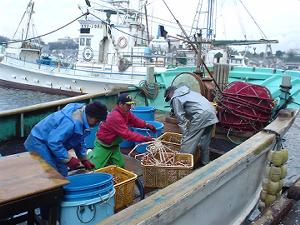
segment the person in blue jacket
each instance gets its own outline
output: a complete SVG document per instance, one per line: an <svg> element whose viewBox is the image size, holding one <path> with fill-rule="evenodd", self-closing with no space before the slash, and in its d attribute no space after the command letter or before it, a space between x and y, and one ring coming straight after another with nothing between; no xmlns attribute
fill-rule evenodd
<svg viewBox="0 0 300 225"><path fill-rule="evenodd" d="M93 169L94 165L86 158L86 147L83 139L90 133L90 128L99 124L99 122L105 120L107 113L107 107L99 102L94 102L87 105L76 103L71 103L67 105L61 110L51 114L34 126L24 144L26 150L32 152L36 152L62 175L67 177L68 171L68 167L71 169L77 169L81 162L87 169ZM73 157L68 154L68 150L74 149L77 157Z"/></svg>

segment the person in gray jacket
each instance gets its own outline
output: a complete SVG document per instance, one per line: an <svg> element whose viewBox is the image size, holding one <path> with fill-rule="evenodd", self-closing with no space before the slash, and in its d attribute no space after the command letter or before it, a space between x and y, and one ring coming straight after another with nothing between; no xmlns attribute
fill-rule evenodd
<svg viewBox="0 0 300 225"><path fill-rule="evenodd" d="M192 91L186 86L182 86L178 88L171 86L166 89L165 94L165 101L168 102L170 101L171 109L175 115L178 122L178 125L182 135L181 147L180 152L190 153L195 155L198 145L200 148L200 160L203 165L209 164L209 152L208 148L210 143L213 125L217 123L218 121L215 110L211 103L204 97L199 93Z"/></svg>

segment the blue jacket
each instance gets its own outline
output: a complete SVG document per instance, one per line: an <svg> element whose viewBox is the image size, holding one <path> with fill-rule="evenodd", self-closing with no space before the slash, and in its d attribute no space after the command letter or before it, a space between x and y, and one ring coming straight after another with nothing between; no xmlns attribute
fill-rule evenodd
<svg viewBox="0 0 300 225"><path fill-rule="evenodd" d="M62 162L68 160L68 150L73 148L78 158L86 158L86 148L85 144L84 139L90 132L89 126L87 120L84 108L84 104L70 103L61 110L51 114L35 125L30 134L47 145L50 150L57 160Z"/></svg>

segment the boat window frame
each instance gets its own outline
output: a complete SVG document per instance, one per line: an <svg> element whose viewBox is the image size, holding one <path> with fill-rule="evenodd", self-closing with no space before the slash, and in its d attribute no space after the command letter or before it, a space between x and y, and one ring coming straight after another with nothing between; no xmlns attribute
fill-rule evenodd
<svg viewBox="0 0 300 225"><path fill-rule="evenodd" d="M85 43L86 46L91 47L91 40L93 39L89 38L86 38Z"/></svg>
<svg viewBox="0 0 300 225"><path fill-rule="evenodd" d="M81 46L85 46L86 41L84 37L81 37L79 41L79 45Z"/></svg>

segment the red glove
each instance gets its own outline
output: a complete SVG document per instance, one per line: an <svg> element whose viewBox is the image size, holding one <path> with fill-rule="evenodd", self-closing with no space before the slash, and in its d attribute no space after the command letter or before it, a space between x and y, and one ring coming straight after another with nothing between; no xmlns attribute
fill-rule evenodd
<svg viewBox="0 0 300 225"><path fill-rule="evenodd" d="M152 125L147 123L146 126L146 127L152 131L153 133L157 133L155 132L157 131L155 126Z"/></svg>
<svg viewBox="0 0 300 225"><path fill-rule="evenodd" d="M146 136L145 138L145 142L154 141L155 139L149 136Z"/></svg>
<svg viewBox="0 0 300 225"><path fill-rule="evenodd" d="M74 157L71 157L70 161L67 163L67 166L72 170L73 170L77 169L80 165L80 160Z"/></svg>
<svg viewBox="0 0 300 225"><path fill-rule="evenodd" d="M87 160L82 160L81 162L87 170L91 170L95 168L95 166L91 161Z"/></svg>

